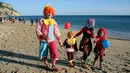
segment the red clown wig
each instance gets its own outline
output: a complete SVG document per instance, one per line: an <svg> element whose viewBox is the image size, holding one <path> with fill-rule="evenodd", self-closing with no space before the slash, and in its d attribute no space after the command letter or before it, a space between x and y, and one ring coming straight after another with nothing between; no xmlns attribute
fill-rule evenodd
<svg viewBox="0 0 130 73"><path fill-rule="evenodd" d="M46 5L45 6L43 12L44 16L45 16L49 13L53 14L51 15L54 16L55 15L55 11L54 8L50 7L52 6Z"/></svg>

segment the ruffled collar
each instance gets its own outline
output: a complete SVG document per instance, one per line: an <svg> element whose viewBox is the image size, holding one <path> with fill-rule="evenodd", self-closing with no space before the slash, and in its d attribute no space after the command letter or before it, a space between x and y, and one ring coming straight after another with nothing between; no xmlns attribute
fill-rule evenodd
<svg viewBox="0 0 130 73"><path fill-rule="evenodd" d="M67 39L67 43L70 45L71 45L75 44L76 40L75 38L69 38L71 39Z"/></svg>

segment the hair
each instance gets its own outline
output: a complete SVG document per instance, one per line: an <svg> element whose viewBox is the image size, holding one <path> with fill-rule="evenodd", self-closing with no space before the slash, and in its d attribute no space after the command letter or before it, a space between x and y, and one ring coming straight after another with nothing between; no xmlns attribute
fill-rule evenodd
<svg viewBox="0 0 130 73"><path fill-rule="evenodd" d="M45 17L48 13L51 13L53 17L55 15L55 11L54 8L50 7L52 6L46 5L44 8L43 13Z"/></svg>
<svg viewBox="0 0 130 73"><path fill-rule="evenodd" d="M69 31L67 35L67 37L75 36L75 33L73 31Z"/></svg>

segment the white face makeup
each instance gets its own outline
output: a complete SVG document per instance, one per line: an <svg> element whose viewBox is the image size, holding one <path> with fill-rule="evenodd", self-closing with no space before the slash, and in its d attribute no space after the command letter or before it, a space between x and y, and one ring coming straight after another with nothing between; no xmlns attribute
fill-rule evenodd
<svg viewBox="0 0 130 73"><path fill-rule="evenodd" d="M52 16L51 12L50 14L49 12L47 15L48 18L51 18Z"/></svg>
<svg viewBox="0 0 130 73"><path fill-rule="evenodd" d="M85 27L91 28L93 26L89 24L84 24L87 26Z"/></svg>

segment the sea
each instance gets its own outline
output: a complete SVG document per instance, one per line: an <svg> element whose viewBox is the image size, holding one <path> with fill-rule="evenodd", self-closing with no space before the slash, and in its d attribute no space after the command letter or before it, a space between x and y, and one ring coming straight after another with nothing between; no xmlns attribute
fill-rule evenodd
<svg viewBox="0 0 130 73"><path fill-rule="evenodd" d="M102 27L107 29L107 34L110 36L120 37L126 39L130 39L130 15L57 15L53 17L57 22L59 26L59 27L63 29L64 27L64 25L66 22L70 22L71 24L71 28L69 29L74 30L78 30L79 32L81 28L85 25L85 21L89 18L91 18L95 19L95 26L96 30L97 30ZM43 18L43 16L38 15L40 16L19 16L15 17L16 19L23 18L26 20L30 21L32 18L35 22L37 18L38 19Z"/></svg>

